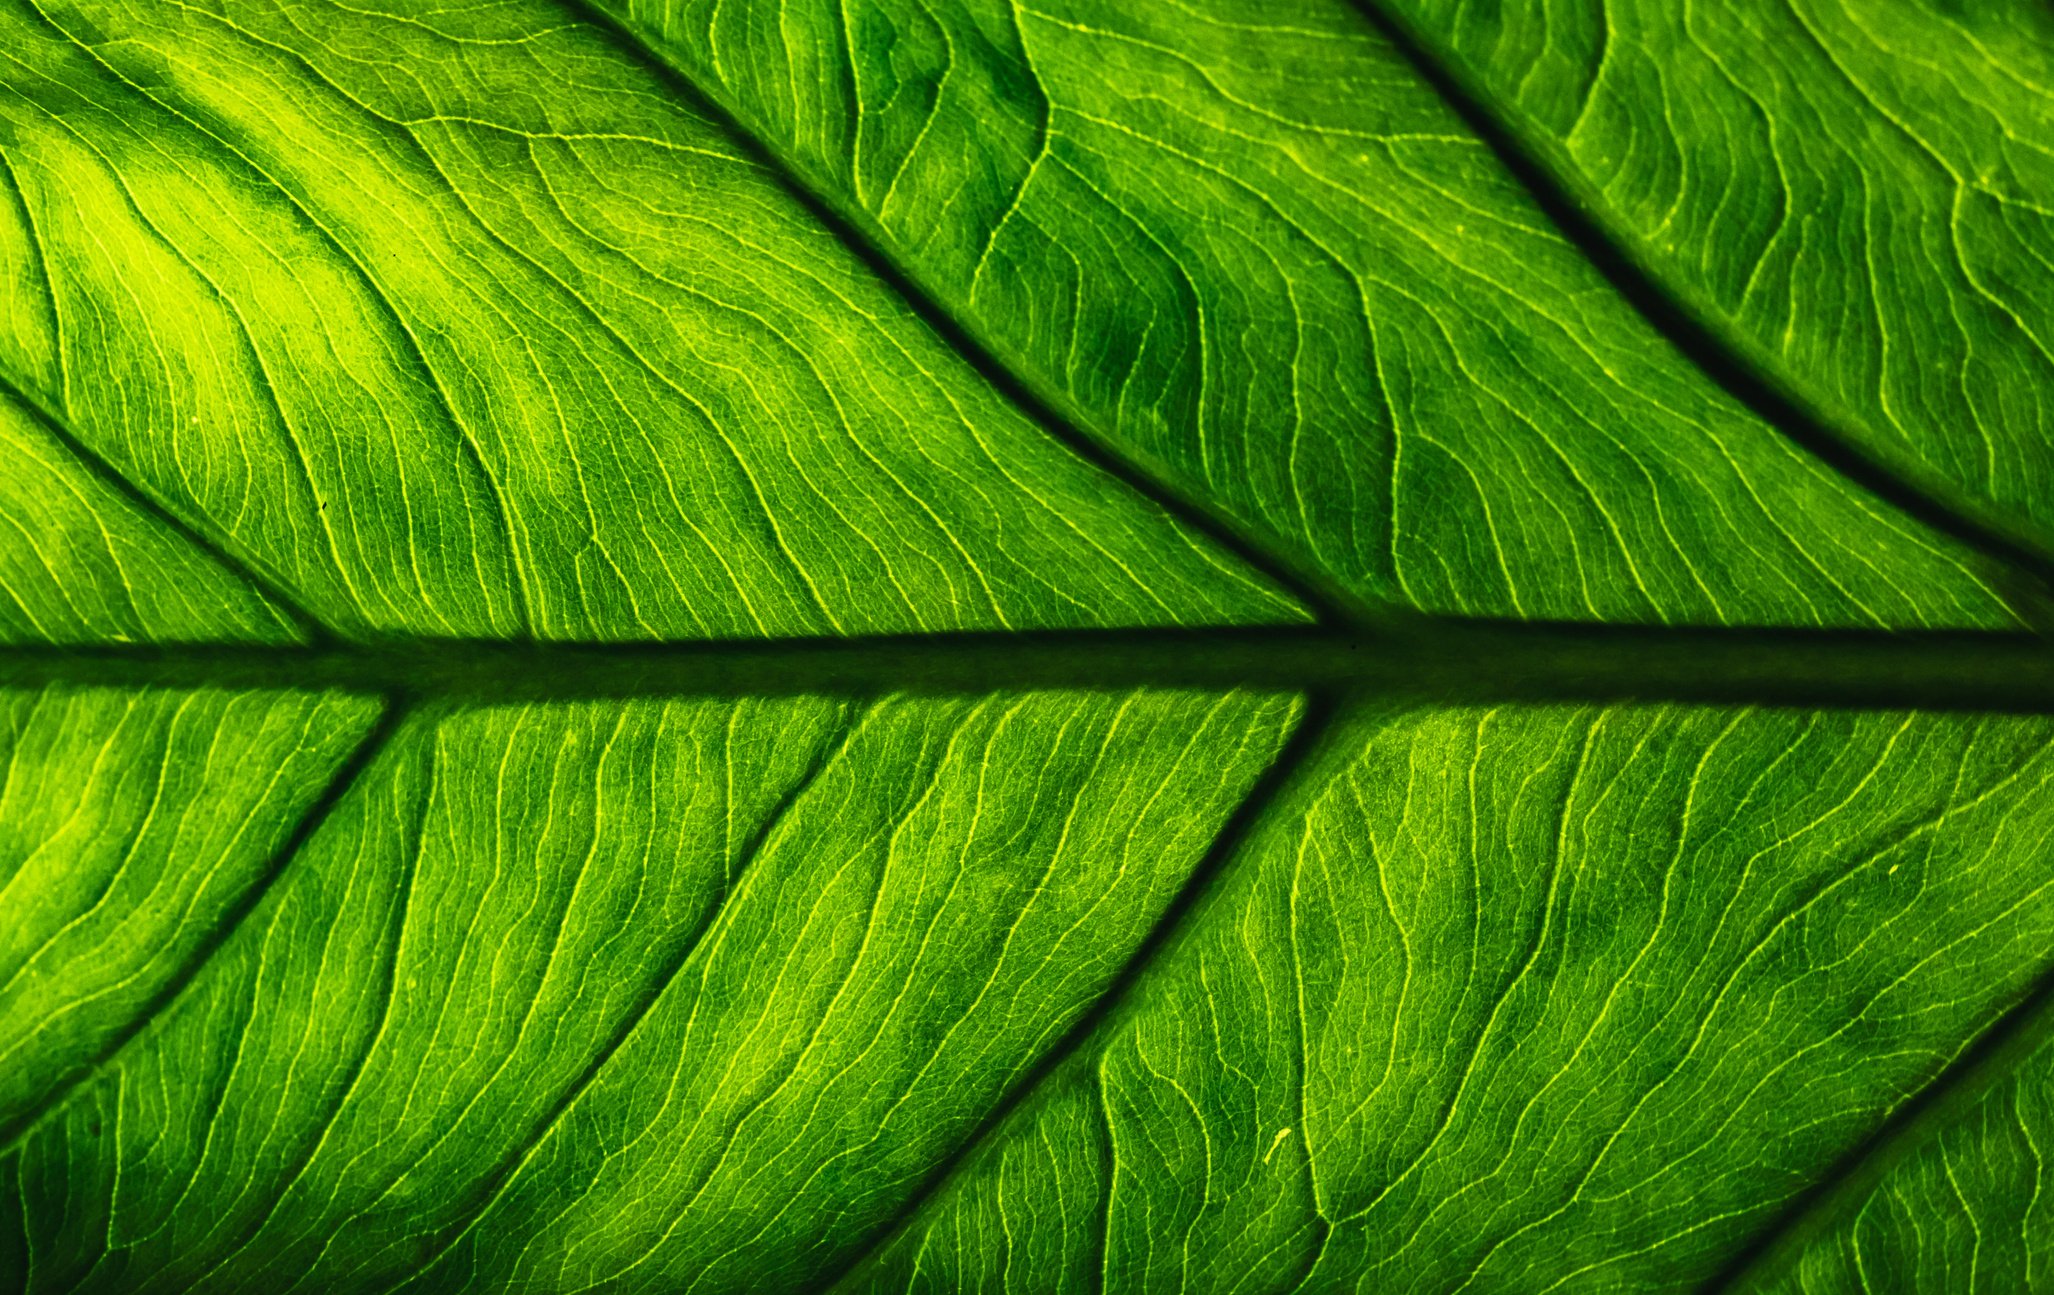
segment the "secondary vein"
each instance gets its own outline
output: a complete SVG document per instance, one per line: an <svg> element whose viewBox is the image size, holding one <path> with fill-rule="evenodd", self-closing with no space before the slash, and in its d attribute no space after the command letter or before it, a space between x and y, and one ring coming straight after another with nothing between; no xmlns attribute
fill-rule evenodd
<svg viewBox="0 0 2054 1295"><path fill-rule="evenodd" d="M583 1068L549 1104L521 1139L468 1191L451 1215L451 1221L417 1263L418 1272L430 1273L446 1254L455 1249L492 1210L516 1177L560 1126L578 1100L594 1085L683 973L711 932L727 917L730 901L741 884L743 874L761 857L803 796L839 758L864 718L859 712L844 716L840 732L822 745L804 771L787 786L738 853L737 860L694 927L679 940L645 988Z"/></svg>
<svg viewBox="0 0 2054 1295"><path fill-rule="evenodd" d="M1817 407L1778 376L1757 366L1727 325L1698 304L1671 292L1633 249L1592 212L1598 201L1556 170L1508 117L1468 86L1458 72L1441 61L1392 8L1389 0L1348 0L1356 10L1491 151L1556 228L1650 326L1722 390L1812 458L1884 504L2004 567L2028 584L2020 595L2042 614L2054 608L2054 552L1975 501L1950 490L1915 481L1861 447L1834 413Z"/></svg>
<svg viewBox="0 0 2054 1295"><path fill-rule="evenodd" d="M184 964L116 1034L109 1038L96 1056L75 1069L11 1123L0 1128L0 1156L13 1149L72 1094L118 1054L153 1021L160 1018L255 911L313 835L397 731L410 707L404 699L395 696L271 856L261 871Z"/></svg>
<svg viewBox="0 0 2054 1295"><path fill-rule="evenodd" d="M54 411L7 376L0 373L0 399L10 400L56 441L72 459L95 478L257 594L302 641L319 645L331 638L326 626L289 592L198 529L190 525L87 445Z"/></svg>
<svg viewBox="0 0 2054 1295"><path fill-rule="evenodd" d="M1909 1096L1887 1119L1767 1222L1703 1288L1706 1295L1774 1288L1812 1243L1862 1209L1890 1171L1966 1116L2054 1036L2054 965L2050 965L2021 999L1991 1025L1930 1082Z"/></svg>
<svg viewBox="0 0 2054 1295"><path fill-rule="evenodd" d="M1319 624L1330 625L1372 622L1378 615L1321 572L1305 570L1242 532L1235 521L1204 500L1189 498L1095 434L1087 421L1068 413L1062 396L1043 392L984 342L974 324L962 319L925 285L918 273L902 265L866 214L836 198L830 188L813 182L777 148L749 128L723 99L655 52L625 25L587 0L557 0L564 9L605 34L723 132L813 218L838 239L958 356L1041 430L1257 572L1311 612Z"/></svg>
<svg viewBox="0 0 2054 1295"><path fill-rule="evenodd" d="M1297 728L1248 794L1244 797L1132 955L1085 1012L1008 1089L955 1149L937 1161L887 1220L856 1246L838 1269L827 1271L806 1289L817 1294L829 1291L878 1250L961 1170L1025 1100L1074 1057L1081 1056L1102 1039L1104 1029L1175 936L1189 925L1199 903L1217 884L1245 837L1301 769L1305 768L1327 734L1332 731L1341 704L1336 696L1326 693L1313 695Z"/></svg>

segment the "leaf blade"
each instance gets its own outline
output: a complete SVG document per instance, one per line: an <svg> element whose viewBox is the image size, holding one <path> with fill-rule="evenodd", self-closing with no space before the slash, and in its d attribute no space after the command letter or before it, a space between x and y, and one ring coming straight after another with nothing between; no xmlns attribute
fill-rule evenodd
<svg viewBox="0 0 2054 1295"><path fill-rule="evenodd" d="M881 1216L1098 993L1296 719L1289 697L1148 693L877 702L865 716L821 698L474 709L415 719L344 802L270 897L159 1025L71 1098L19 1151L31 1231L57 1248L40 1261L41 1281L86 1288L264 1283L350 1289L572 1281L576 1272L659 1289L695 1270L717 1285L801 1279L861 1234L820 1230L818 1218ZM52 1226L86 1200L107 1226ZM733 876L753 838L761 857Z"/></svg>
<svg viewBox="0 0 2054 1295"><path fill-rule="evenodd" d="M2030 1290L2043 1280L2048 1266L2044 1147L2054 1120L2048 1101L2054 1055L2043 1047L2023 1060L2001 1083L1908 1158L1894 1167L1837 1227L1821 1229L1781 1271L1766 1271L1735 1289L1810 1292L1873 1286L1886 1279L1903 1290Z"/></svg>
<svg viewBox="0 0 2054 1295"><path fill-rule="evenodd" d="M1292 1289L1401 1290L1690 1286L1715 1272L1784 1199L1818 1176L2043 973L2049 907L2039 789L2049 773L2046 725L2039 718L1966 724L1919 715L1629 709L1363 713L1289 813L1272 816L1186 940L1103 1040L844 1289L1049 1289L1091 1280L1087 1265L1102 1263L1106 1288ZM1098 1201L1052 1245L984 1231L1038 1199ZM1041 1147L1091 1112L1112 1130L1104 1162Z"/></svg>
<svg viewBox="0 0 2054 1295"><path fill-rule="evenodd" d="M305 640L305 619L162 516L90 468L67 441L12 392L0 386L0 447L10 467L0 479L0 516L10 540L0 551L0 643L69 646L112 643L298 643Z"/></svg>
<svg viewBox="0 0 2054 1295"><path fill-rule="evenodd" d="M1488 52L1478 28L1460 23L1446 5L1394 4L1589 201L1595 214L1701 314L1824 410L1848 436L1898 471L1981 503L1985 516L2042 548L2049 491L2033 449L2048 413L2034 391L2049 364L2040 307L2046 266L2033 249L2043 233L2049 177L2043 158L2046 13L2025 5L1908 6L1879 15L1841 4L1765 6L1710 23L1637 3L1514 24ZM1692 186L1718 133L1732 168L1764 178L1728 208ZM1511 69L1543 35L1559 60L1605 74L1513 88ZM1658 79L1682 109L1655 140L1632 101ZM1580 105L1562 100L1569 84L1588 85ZM1831 245L1811 236L1807 226L1834 232ZM1850 369L1872 380L1839 380ZM1655 208L1669 213L1655 233Z"/></svg>
<svg viewBox="0 0 2054 1295"><path fill-rule="evenodd" d="M779 635L944 628L1290 620L1304 615L1245 568L1045 438L936 341L729 144L590 32L535 8L474 16L455 30L338 9L309 31L277 15L115 7L10 18L12 157L48 253L63 330L69 420L106 458L181 515L294 590L339 634L596 639ZM391 85L352 56L394 44L421 52L417 84ZM535 68L560 68L539 98Z"/></svg>
<svg viewBox="0 0 2054 1295"><path fill-rule="evenodd" d="M651 48L726 106L1057 406L1188 495L1212 499L1250 533L1370 602L1450 614L1675 623L1993 623L2006 618L1973 590L1996 578L1986 563L1900 517L1818 464L1689 367L1553 229L1447 108L1345 5L1317 1L1194 12L1178 6L956 4L935 12L887 2L790 7L775 34L755 14L695 0L621 0L604 6ZM919 213L942 199L965 216L937 227ZM1346 89L1314 97L1312 82Z"/></svg>
<svg viewBox="0 0 2054 1295"><path fill-rule="evenodd" d="M380 707L366 699L316 694L121 691L57 688L4 694L6 765L0 795L7 872L0 888L9 916L0 964L0 1046L9 1079L0 1094L0 1143L11 1144L62 1093L134 1031L188 977L277 871L276 855L293 849L293 830L350 773L353 753L371 733Z"/></svg>

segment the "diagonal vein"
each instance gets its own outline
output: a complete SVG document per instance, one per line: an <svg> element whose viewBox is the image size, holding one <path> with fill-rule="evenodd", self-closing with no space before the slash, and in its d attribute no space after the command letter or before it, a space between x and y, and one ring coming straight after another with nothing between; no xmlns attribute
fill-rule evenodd
<svg viewBox="0 0 2054 1295"><path fill-rule="evenodd" d="M1091 432L1089 422L1069 412L1061 396L1042 392L979 337L976 327L944 304L942 296L927 289L918 274L900 264L868 216L833 197L831 188L810 181L803 170L753 131L715 94L651 51L636 35L589 0L557 0L563 8L600 31L722 131L814 219L838 239L959 357L1042 431L1262 575L1328 625L1369 620L1376 614L1322 573L1303 569L1240 530L1237 522L1206 500L1184 496L1145 464L1135 461Z"/></svg>
<svg viewBox="0 0 2054 1295"><path fill-rule="evenodd" d="M1491 151L1572 246L1681 355L1740 404L1810 456L1886 505L2002 565L2029 583L2023 594L2044 610L2054 603L2054 551L1966 495L1937 484L1917 482L1861 447L1842 414L1819 407L1750 356L1750 346L1707 307L1668 289L1625 240L1615 236L1598 214L1602 204L1572 177L1565 177L1485 95L1472 89L1452 66L1443 64L1386 0L1348 0L1373 28Z"/></svg>
<svg viewBox="0 0 2054 1295"><path fill-rule="evenodd" d="M57 414L5 375L0 373L0 399L11 401L63 447L66 453L96 479L254 591L302 642L321 644L331 639L327 627L289 592L180 517L83 442Z"/></svg>
<svg viewBox="0 0 2054 1295"><path fill-rule="evenodd" d="M226 911L213 930L198 944L189 959L97 1054L54 1085L35 1105L0 1130L0 1156L17 1146L35 1127L181 997L215 955L255 911L305 845L396 732L410 708L408 701L398 696L389 699L380 717L330 779L234 906Z"/></svg>
<svg viewBox="0 0 2054 1295"><path fill-rule="evenodd" d="M613 1032L514 1148L478 1182L452 1214L452 1224L446 1237L416 1263L417 1272L427 1272L486 1216L521 1169L531 1159L580 1098L593 1085L683 973L709 933L718 925L748 868L758 860L808 789L832 766L862 723L861 713L848 715L839 734L823 745L809 766L791 783L740 850L721 887L695 927L681 941L652 978L640 999L624 1014Z"/></svg>
<svg viewBox="0 0 2054 1295"><path fill-rule="evenodd" d="M2050 963L2021 999L1976 1038L1930 1082L1907 1097L1869 1136L1842 1156L1813 1185L1790 1200L1702 1288L1706 1295L1771 1289L1814 1241L1863 1207L1889 1172L1963 1118L2054 1036L2054 963Z"/></svg>
<svg viewBox="0 0 2054 1295"><path fill-rule="evenodd" d="M1026 1099L1067 1062L1101 1041L1101 1032L1179 931L1188 927L1196 909L1226 869L1244 839L1330 731L1341 704L1334 695L1319 692L1310 698L1298 727L1226 822L1152 927L1092 1005L1006 1091L955 1149L935 1163L890 1217L855 1246L839 1270L825 1273L806 1289L825 1293L858 1267L921 1210Z"/></svg>

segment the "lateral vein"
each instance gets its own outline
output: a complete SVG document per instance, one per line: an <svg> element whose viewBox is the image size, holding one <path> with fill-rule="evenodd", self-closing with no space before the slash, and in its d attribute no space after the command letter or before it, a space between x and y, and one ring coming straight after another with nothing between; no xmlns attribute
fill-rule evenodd
<svg viewBox="0 0 2054 1295"><path fill-rule="evenodd" d="M1686 298L1669 291L1645 262L1592 211L1595 200L1560 175L1512 122L1435 56L1386 0L1347 0L1491 152L1562 235L1657 333L1718 387L1818 463L1889 507L2022 577L2030 586L2022 592L2042 613L2054 608L2054 554L2039 537L2024 534L1966 495L1918 482L1860 446L1832 411L1822 409L1763 367L1722 322Z"/></svg>
<svg viewBox="0 0 2054 1295"><path fill-rule="evenodd" d="M1015 371L969 322L961 319L924 285L918 273L901 265L863 212L849 210L766 140L753 132L722 99L655 52L630 29L588 0L557 0L569 13L600 31L708 119L891 290L949 347L1033 424L1081 458L1156 504L1183 526L1213 542L1311 612L1318 624L1333 625L1374 621L1378 613L1319 573L1299 570L1296 563L1241 532L1238 522L1202 500L1189 498L1090 430L1087 422L1066 412L1060 395L1044 395L1031 379Z"/></svg>
<svg viewBox="0 0 2054 1295"><path fill-rule="evenodd" d="M327 626L283 587L182 519L86 444L56 413L5 374L0 372L0 399L9 399L62 447L69 456L93 477L250 589L304 642L319 645L333 640Z"/></svg>
<svg viewBox="0 0 2054 1295"><path fill-rule="evenodd" d="M191 957L90 1060L80 1065L7 1126L0 1127L0 1159L16 1148L43 1120L62 1107L65 1101L120 1053L139 1034L173 1005L262 903L315 832L395 734L412 707L407 699L396 696L389 698L383 712L332 777L243 894L194 951Z"/></svg>

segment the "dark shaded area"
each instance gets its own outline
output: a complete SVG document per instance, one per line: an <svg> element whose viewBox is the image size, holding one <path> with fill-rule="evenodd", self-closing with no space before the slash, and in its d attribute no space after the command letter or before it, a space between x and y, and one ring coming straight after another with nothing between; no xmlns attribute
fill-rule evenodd
<svg viewBox="0 0 2054 1295"><path fill-rule="evenodd" d="M2035 714L2054 713L2054 643L2030 633L1638 627L1443 619L1378 630L1258 627L1175 630L987 632L839 638L559 645L453 640L299 648L227 646L0 647L0 688L60 684L128 687L325 688L473 702L597 699L649 696L950 695L1041 689L1125 690L1137 687L1337 690L1423 704L1650 702Z"/></svg>

